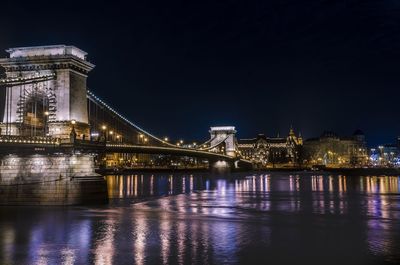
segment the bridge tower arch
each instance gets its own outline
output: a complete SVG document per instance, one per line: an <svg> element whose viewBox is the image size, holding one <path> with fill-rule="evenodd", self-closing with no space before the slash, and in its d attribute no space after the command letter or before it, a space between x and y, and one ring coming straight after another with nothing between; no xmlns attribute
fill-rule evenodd
<svg viewBox="0 0 400 265"><path fill-rule="evenodd" d="M210 131L211 141L211 146L215 146L216 147L210 151L219 151L218 147L222 147L223 149L224 154L225 154L232 157L236 157L236 146L237 142L236 135L236 131L234 126L218 126L214 127L211 127L209 133Z"/></svg>
<svg viewBox="0 0 400 265"><path fill-rule="evenodd" d="M69 138L73 126L78 136L89 135L89 126L87 104L87 93L86 80L88 74L95 66L86 60L87 53L73 46L58 45L44 46L13 48L6 50L9 54L9 58L0 59L0 64L5 70L6 78L10 84L6 86L3 121L0 126L2 135L12 135L49 136L61 138ZM41 80L35 82L29 80ZM74 126L71 121L75 121Z"/></svg>

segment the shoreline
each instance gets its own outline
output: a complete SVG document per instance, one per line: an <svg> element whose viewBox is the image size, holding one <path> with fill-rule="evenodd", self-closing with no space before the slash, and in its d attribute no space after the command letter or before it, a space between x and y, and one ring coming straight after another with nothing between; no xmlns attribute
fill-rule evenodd
<svg viewBox="0 0 400 265"><path fill-rule="evenodd" d="M400 168L327 168L319 170L312 170L309 168L302 168L299 167L295 168L271 168L248 170L234 170L230 173L259 173L263 172L267 173L272 172L270 173L278 172L287 173L291 172L302 173L327 174L340 174L352 176L356 175L361 176L396 176L396 175L400 176ZM104 175L122 175L140 173L172 173L170 174L179 173L213 173L212 170L204 168L183 168L179 169L155 168L138 168L136 169L123 169L119 170L111 169L106 169L96 170L96 174L97 173Z"/></svg>
<svg viewBox="0 0 400 265"><path fill-rule="evenodd" d="M210 170L206 168L184 168L178 169L158 168L136 168L134 169L121 169L117 170L113 169L100 169L96 170L96 173L103 175L107 175L112 174L110 175L123 174L146 173L162 173L169 172L173 173L198 172L210 172Z"/></svg>

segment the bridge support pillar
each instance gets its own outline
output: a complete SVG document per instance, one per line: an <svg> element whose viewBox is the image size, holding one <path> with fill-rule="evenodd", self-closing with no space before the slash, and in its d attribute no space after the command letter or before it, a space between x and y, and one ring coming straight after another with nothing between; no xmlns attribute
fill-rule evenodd
<svg viewBox="0 0 400 265"><path fill-rule="evenodd" d="M105 179L94 172L94 160L92 155L86 154L50 154L33 154L31 155L5 155L0 158L0 205L75 205L91 203L100 204L107 202L108 198L107 193L107 187Z"/></svg>
<svg viewBox="0 0 400 265"><path fill-rule="evenodd" d="M76 123L75 129L78 137L89 136L89 125L86 82L88 74L95 66L86 60L87 53L73 46L56 45L52 46L45 46L14 48L8 49L9 58L0 58L0 66L4 67L7 79L20 81L6 85L4 102L0 103L0 107L4 107L3 121L0 125L1 135L46 136L68 139L73 126L72 122ZM42 78L43 80L35 82L26 82L35 78Z"/></svg>
<svg viewBox="0 0 400 265"><path fill-rule="evenodd" d="M224 148L223 152L227 155L232 157L236 157L236 135L235 137L236 132L235 127L231 126L221 126L217 127L211 127L210 130L211 140L211 146L215 146L219 144L219 143L223 143L221 147ZM219 151L217 150L211 150L214 151Z"/></svg>
<svg viewBox="0 0 400 265"><path fill-rule="evenodd" d="M219 173L226 173L234 171L248 171L253 169L252 165L244 162L240 160L233 161L226 161L221 160L217 161L210 161L210 169L212 172Z"/></svg>

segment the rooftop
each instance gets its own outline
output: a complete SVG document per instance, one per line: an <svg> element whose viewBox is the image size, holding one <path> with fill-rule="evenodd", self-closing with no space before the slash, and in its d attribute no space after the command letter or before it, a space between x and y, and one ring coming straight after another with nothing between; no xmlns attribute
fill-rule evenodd
<svg viewBox="0 0 400 265"><path fill-rule="evenodd" d="M58 45L51 45L49 46L42 46L26 47L10 48L5 51L10 54L10 58L28 57L43 56L71 55L77 57L85 61L87 53L74 46Z"/></svg>
<svg viewBox="0 0 400 265"><path fill-rule="evenodd" d="M210 127L210 130L213 131L235 131L235 127L233 126L216 126L214 127Z"/></svg>

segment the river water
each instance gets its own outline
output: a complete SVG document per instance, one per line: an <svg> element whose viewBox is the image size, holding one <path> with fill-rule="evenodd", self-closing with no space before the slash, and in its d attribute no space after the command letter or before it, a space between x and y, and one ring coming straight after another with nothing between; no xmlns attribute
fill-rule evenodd
<svg viewBox="0 0 400 265"><path fill-rule="evenodd" d="M105 206L77 207L0 207L0 264L394 264L400 262L400 177L363 177L294 173L213 175L200 173L190 174L147 173L121 176L107 176L110 203Z"/></svg>

